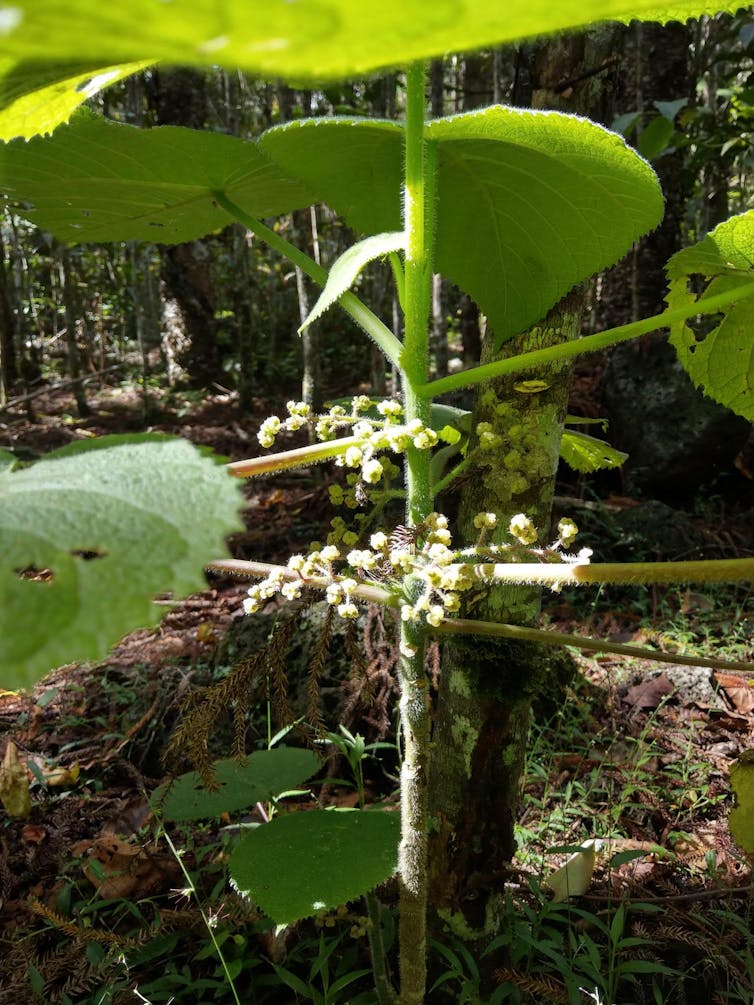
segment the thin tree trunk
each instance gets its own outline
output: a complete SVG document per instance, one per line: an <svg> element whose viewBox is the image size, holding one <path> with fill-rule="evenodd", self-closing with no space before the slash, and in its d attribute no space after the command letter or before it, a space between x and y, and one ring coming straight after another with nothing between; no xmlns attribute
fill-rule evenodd
<svg viewBox="0 0 754 1005"><path fill-rule="evenodd" d="M81 359L77 339L79 320L79 307L72 275L70 255L70 251L66 247L61 247L58 252L59 256L59 272L66 324L65 340L69 375L74 381L81 376ZM84 418L91 415L91 409L87 403L83 385L79 382L73 385L73 392L79 417Z"/></svg>

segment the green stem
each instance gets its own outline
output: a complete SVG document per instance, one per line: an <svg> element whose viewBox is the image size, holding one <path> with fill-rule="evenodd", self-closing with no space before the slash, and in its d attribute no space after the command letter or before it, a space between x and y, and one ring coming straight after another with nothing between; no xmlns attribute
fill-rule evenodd
<svg viewBox="0 0 754 1005"><path fill-rule="evenodd" d="M404 743L404 758L401 771L401 841L399 851L400 918L399 923L400 967L400 1005L424 1005L426 984L427 836L429 745L429 695L424 663L426 631L421 625L404 622L401 629L401 712ZM430 422L430 399L416 395L415 387L427 381L429 358L428 322L431 299L431 268L432 220L434 208L434 157L424 140L425 66L417 63L408 70L406 79L405 168L405 194L406 258L404 288L405 336L401 362L404 375L404 406L407 423L417 418L428 426ZM432 509L430 451L407 450L407 482L406 515L409 525L421 523ZM408 579L404 587L409 599L419 584Z"/></svg>
<svg viewBox="0 0 754 1005"><path fill-rule="evenodd" d="M375 893L371 892L364 895L369 918L368 937L371 955L377 1005L396 1005L397 1000L388 975L387 955L385 948L382 924L382 906Z"/></svg>
<svg viewBox="0 0 754 1005"><path fill-rule="evenodd" d="M493 378L535 369L591 352L598 351L689 319L696 316L715 313L725 307L754 294L754 282L703 299L689 306L665 311L658 315L582 338L500 360L417 386L414 391L420 397L429 398L474 385Z"/></svg>
<svg viewBox="0 0 754 1005"><path fill-rule="evenodd" d="M218 941L215 935L214 927L198 900L198 892L190 874L185 867L181 853L175 847L170 837L162 826L161 832L179 866L187 883L187 887L192 893L196 899L197 906L210 938L219 959L235 1005L241 1005L232 977Z"/></svg>
<svg viewBox="0 0 754 1005"><path fill-rule="evenodd" d="M719 660L713 658L650 650L643 647L608 642L603 640L539 629L482 621L463 619L445 619L434 631L440 635L470 635L517 639L534 643L558 646L568 646L586 651L612 653L656 662L752 673L752 664L743 662Z"/></svg>
<svg viewBox="0 0 754 1005"><path fill-rule="evenodd" d="M289 260L322 287L327 283L328 271L318 264L306 254L273 230L245 212L221 191L214 191L213 197L219 206L268 245ZM351 292L346 292L339 298L338 302L345 312L364 329L380 348L389 361L397 365L403 348L401 344L379 318Z"/></svg>

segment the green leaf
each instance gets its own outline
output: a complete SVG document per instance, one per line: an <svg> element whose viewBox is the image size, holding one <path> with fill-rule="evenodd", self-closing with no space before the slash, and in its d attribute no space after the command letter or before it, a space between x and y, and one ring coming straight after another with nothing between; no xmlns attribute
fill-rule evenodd
<svg viewBox="0 0 754 1005"><path fill-rule="evenodd" d="M668 148L675 131L672 120L660 115L653 119L640 134L638 145L638 150L641 155L648 160L654 159Z"/></svg>
<svg viewBox="0 0 754 1005"><path fill-rule="evenodd" d="M149 66L149 62L130 63L123 66L83 66L79 63L58 65L45 62L17 62L3 58L0 63L0 140L8 141L18 137L29 139L36 135L50 133L58 126L67 121L75 110L87 100L108 86Z"/></svg>
<svg viewBox="0 0 754 1005"><path fill-rule="evenodd" d="M750 297L733 303L710 330L696 333L687 321L672 325L670 340L677 352L681 363L695 385L711 398L750 420L754 419L754 301ZM669 293L667 300L669 309L691 306L713 295L751 282L754 278L754 210L730 219L719 225L699 243L674 255L668 263Z"/></svg>
<svg viewBox="0 0 754 1005"><path fill-rule="evenodd" d="M270 800L308 779L318 771L321 765L318 756L312 750L282 747L254 752L243 763L233 758L213 763L213 771L219 787L217 791L206 790L197 772L189 772L160 787L153 793L150 802L168 820L186 821L218 816L222 813L243 809L258 802Z"/></svg>
<svg viewBox="0 0 754 1005"><path fill-rule="evenodd" d="M164 127L142 130L84 113L49 137L15 141L0 148L0 189L19 205L18 212L65 242L141 240L157 243L177 243L192 240L228 225L233 219L215 203L214 192L221 190L254 216L269 216L311 204L312 198L299 184L284 176L261 152L257 144L218 133L201 132L179 127Z"/></svg>
<svg viewBox="0 0 754 1005"><path fill-rule="evenodd" d="M56 452L32 466L11 472L0 480L0 687L11 688L29 686L51 669L71 660L99 657L128 630L157 623L160 612L151 601L156 593L170 590L177 596L204 588L203 565L225 552L224 537L240 527L238 486L215 461L182 440L145 434L79 442Z"/></svg>
<svg viewBox="0 0 754 1005"><path fill-rule="evenodd" d="M374 260L390 253L405 250L405 232L401 231L392 233L378 234L358 242L349 248L337 259L330 269L326 284L320 296L299 331L301 331L319 317L346 292L350 289L365 266Z"/></svg>
<svg viewBox="0 0 754 1005"><path fill-rule="evenodd" d="M732 788L735 795L736 805L731 811L729 821L730 832L739 847L748 854L754 853L754 750L750 749L744 751L730 770L730 779Z"/></svg>
<svg viewBox="0 0 754 1005"><path fill-rule="evenodd" d="M670 101L655 101L654 104L657 109L669 122L673 123L679 112L689 104L688 97L683 97L678 99Z"/></svg>
<svg viewBox="0 0 754 1005"><path fill-rule="evenodd" d="M580 280L617 261L637 238L657 224L663 215L663 200L655 173L620 137L589 121L565 114L494 107L428 123L425 135L437 144L437 207L436 268L477 300L500 342L533 324ZM376 233L399 230L403 127L393 123L348 119L303 120L270 130L259 139L262 149L342 215L358 233Z"/></svg>
<svg viewBox="0 0 754 1005"><path fill-rule="evenodd" d="M561 441L560 450L560 456L571 468L581 473L589 473L602 469L619 467L627 460L628 454L618 450L601 440L573 430L564 430Z"/></svg>
<svg viewBox="0 0 754 1005"><path fill-rule="evenodd" d="M379 5L354 3L350 0L272 0L251 4L238 0L173 0L169 4L145 0L105 4L91 0L18 0L3 9L0 21L4 50L14 58L105 60L114 63L147 58L175 64L230 65L270 76L329 78L353 76L386 66L582 26L599 20L684 20L703 13L736 12L737 3L716 4L709 2L659 4L654 0L563 0L555 5L548 0L510 0L505 5L464 0L384 0Z"/></svg>
<svg viewBox="0 0 754 1005"><path fill-rule="evenodd" d="M361 811L327 811L323 810L288 814L276 817L268 824L257 828L240 841L230 860L230 875L234 884L278 924L286 924L338 906L361 895L389 878L396 869L400 824L399 814L377 810Z"/></svg>

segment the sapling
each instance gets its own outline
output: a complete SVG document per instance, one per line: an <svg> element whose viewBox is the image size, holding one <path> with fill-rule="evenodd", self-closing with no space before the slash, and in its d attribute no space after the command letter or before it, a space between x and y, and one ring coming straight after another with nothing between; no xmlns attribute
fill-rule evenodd
<svg viewBox="0 0 754 1005"><path fill-rule="evenodd" d="M401 1005L424 1002L427 900L428 785L431 768L429 689L424 656L428 638L500 635L510 639L634 652L633 648L539 631L532 627L464 617L493 588L611 581L654 582L752 578L752 561L601 566L575 544L577 527L565 517L552 540L535 484L537 445L517 420L515 401L489 401L490 415L470 430L460 421L436 422L433 398L455 389L515 374L514 392L529 399L528 420L546 432L551 469L565 416L564 402L554 401L548 372L578 355L669 325L681 359L706 391L747 416L754 414L749 375L738 361L747 347L744 323L754 290L751 213L730 222L670 263L671 307L655 318L579 340L575 330L537 324L573 286L614 261L661 219L662 199L653 171L616 136L574 116L495 108L431 122L425 120L425 68L421 60L453 44L474 46L581 23L588 18L646 13L617 2L557 8L517 3L500 15L473 3L449 20L414 0L381 10L379 22L342 0L314 4L277 5L264 13L229 3L226 25L212 5L151 5L117 11L115 32L88 4L73 5L91 29L74 34L55 3L22 3L6 13L9 51L31 58L44 38L43 58L73 54L80 43L115 61L148 55L173 61L230 63L289 76L373 69L393 60L407 63L404 124L349 119L301 122L269 131L255 143L179 129L137 130L83 116L46 138L28 139L66 119L79 100L72 96L58 119L8 133L25 137L0 149L1 187L23 213L64 240L189 240L236 221L326 288L318 314L337 302L373 340L401 377L402 396L311 415L306 403L292 402L285 417L269 416L260 429L261 446L272 447L279 432L310 426L320 443L229 466L240 477L331 459L346 469L346 487L334 490L335 499L359 510L372 496L378 514L402 497L406 515L397 527L370 518L334 523L331 540L278 567L218 559L211 567L259 578L244 606L250 611L277 593L294 600L305 587L322 591L341 618L353 620L362 602L384 604L398 611L403 749L399 852ZM366 810L352 814L314 813L281 815L249 836L235 855L230 873L277 921L288 922L312 913L328 899L350 899L390 875L394 867L395 814ZM493 359L459 375L431 380L428 330L433 272L443 272L478 299L490 322ZM321 200L330 203L366 240L328 272L262 220ZM472 513L473 544L454 539L437 495L471 471L492 473L500 452L505 506ZM364 263L388 255L406 321L402 341L349 289ZM727 311L718 327L700 344L685 323L693 317ZM346 878L340 886L318 851L317 842L335 849ZM320 7L333 15L333 37L321 39ZM528 328L532 334L518 353L503 350ZM437 462L450 447L461 452L450 469ZM703 293L689 290L691 276L703 279ZM403 459L406 487L395 463ZM22 46L27 18L30 47ZM473 735L464 756L474 755Z"/></svg>

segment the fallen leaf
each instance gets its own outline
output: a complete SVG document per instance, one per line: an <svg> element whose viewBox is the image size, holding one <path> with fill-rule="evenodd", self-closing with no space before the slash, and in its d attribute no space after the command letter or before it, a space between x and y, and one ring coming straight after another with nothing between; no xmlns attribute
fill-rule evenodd
<svg viewBox="0 0 754 1005"><path fill-rule="evenodd" d="M77 761L69 768L59 766L49 769L44 772L44 779L47 785L51 787L62 787L68 785L74 785L78 780L80 773L80 767Z"/></svg>
<svg viewBox="0 0 754 1005"><path fill-rule="evenodd" d="M21 837L24 842L31 844L40 844L46 839L46 831L42 826L31 824L25 824L21 831Z"/></svg>
<svg viewBox="0 0 754 1005"><path fill-rule="evenodd" d="M591 839L583 843L580 849L571 855L563 866L544 879L544 885L551 889L553 893L552 902L562 902L570 897L583 895L589 889L596 862L596 855L603 845L602 839Z"/></svg>
<svg viewBox="0 0 754 1005"><path fill-rule="evenodd" d="M638 684L628 689L624 700L634 708L657 708L662 700L674 692L674 685L663 672L653 677L643 680Z"/></svg>

